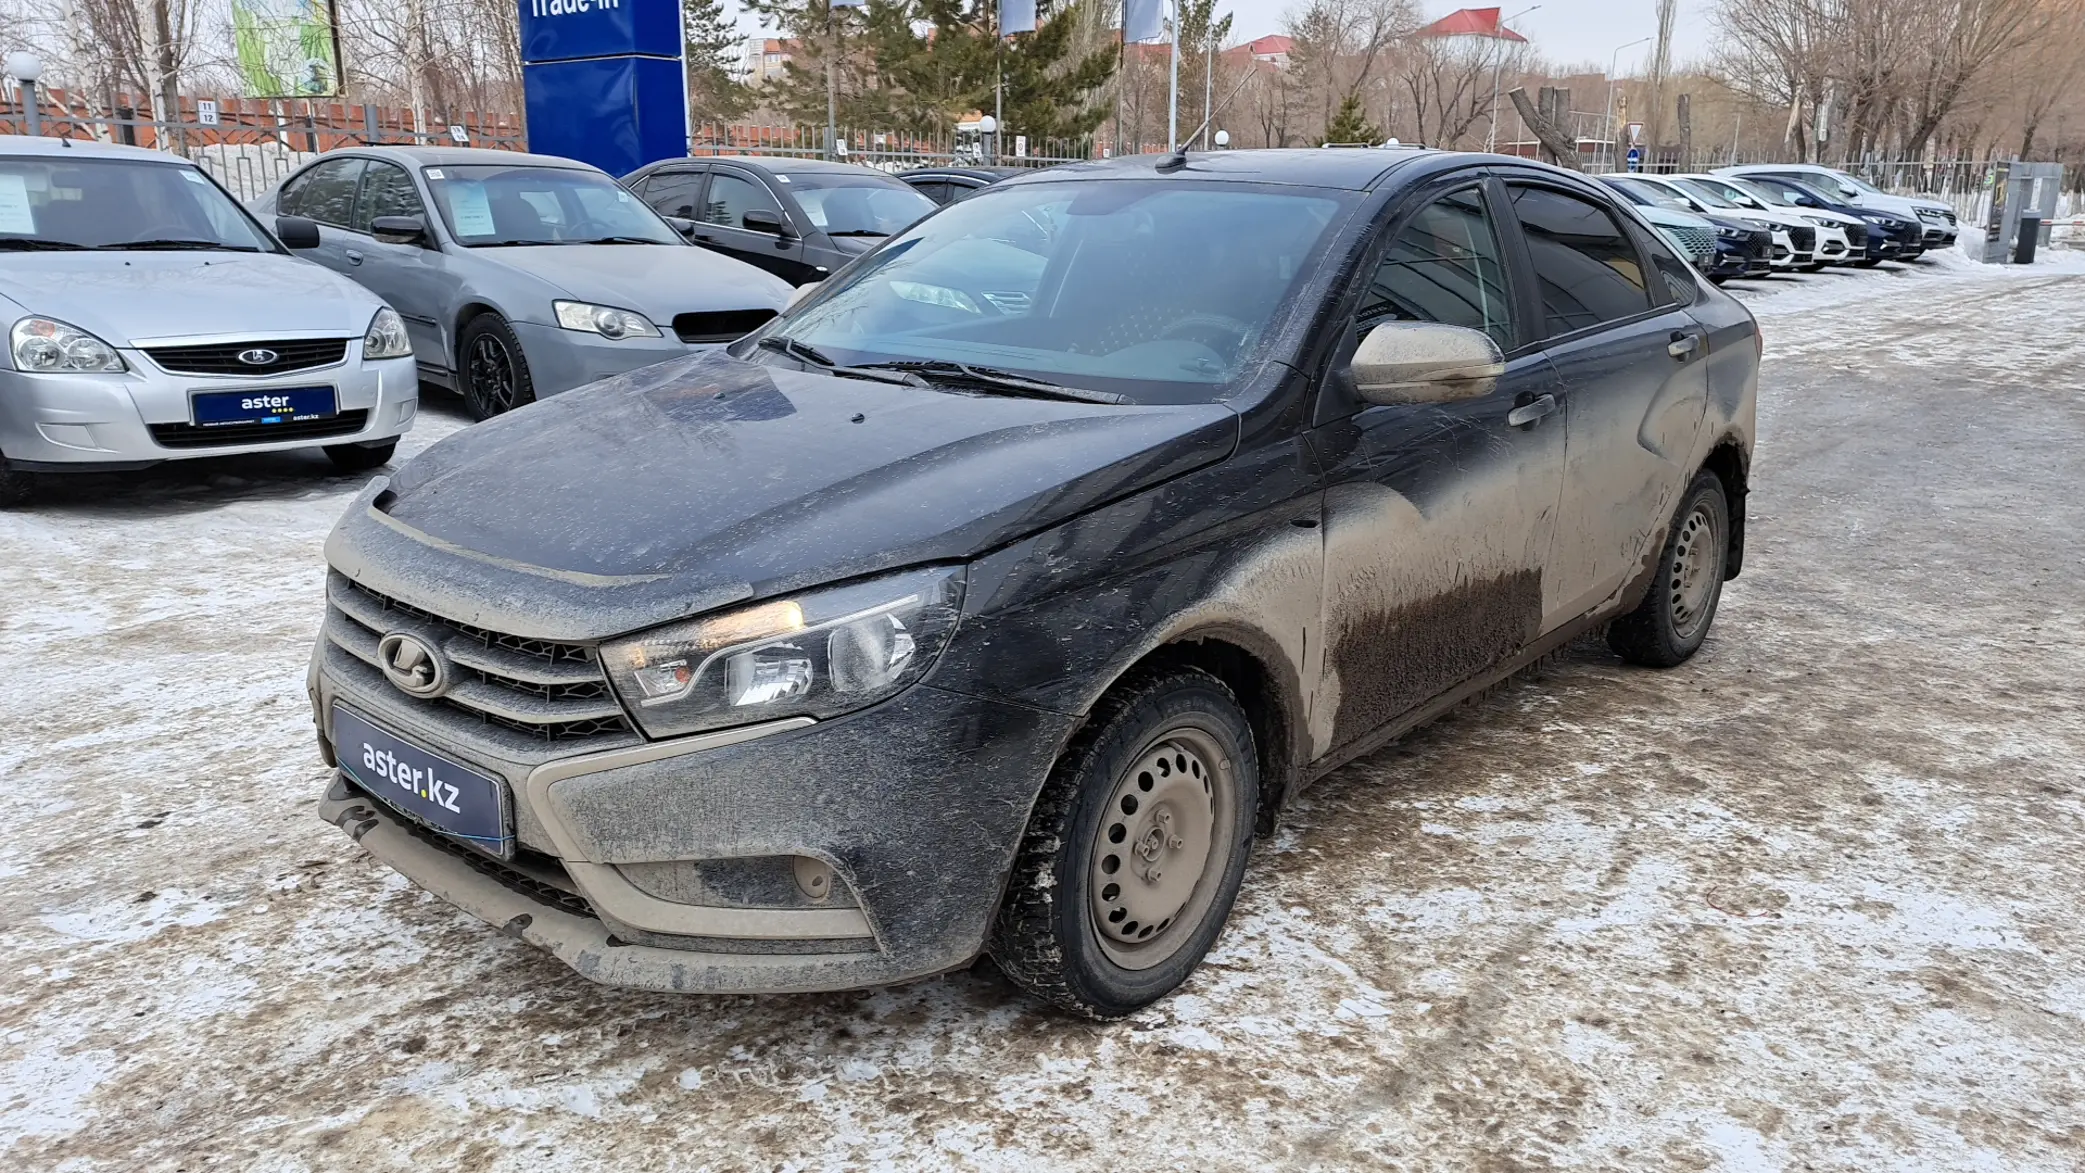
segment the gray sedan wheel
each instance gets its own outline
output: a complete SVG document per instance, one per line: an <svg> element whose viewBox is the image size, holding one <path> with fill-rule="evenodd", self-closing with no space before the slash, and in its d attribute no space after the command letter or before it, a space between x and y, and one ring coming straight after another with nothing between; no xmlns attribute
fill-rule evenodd
<svg viewBox="0 0 2085 1173"><path fill-rule="evenodd" d="M477 420L485 420L534 401L533 385L519 339L503 318L489 311L472 319L464 328L460 341L462 367L460 383L469 413Z"/></svg>

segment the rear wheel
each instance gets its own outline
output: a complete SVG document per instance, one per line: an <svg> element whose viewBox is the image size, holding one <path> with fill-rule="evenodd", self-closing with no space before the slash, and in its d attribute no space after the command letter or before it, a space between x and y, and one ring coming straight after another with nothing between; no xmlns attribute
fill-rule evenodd
<svg viewBox="0 0 2085 1173"><path fill-rule="evenodd" d="M1607 635L1610 648L1630 662L1651 667L1673 667L1688 660L1701 646L1714 619L1727 564L1730 528L1727 499L1721 480L1713 472L1697 472L1677 513L1648 592L1636 610L1614 622Z"/></svg>
<svg viewBox="0 0 2085 1173"><path fill-rule="evenodd" d="M990 954L1004 974L1033 995L1099 1019L1125 1016L1163 997L1192 973L1219 935L1234 902L1250 847L1259 786L1254 734L1234 695L1219 679L1188 668L1145 677L1110 693L1072 749L1057 763L1030 819L992 936Z"/></svg>
<svg viewBox="0 0 2085 1173"><path fill-rule="evenodd" d="M344 472L360 472L373 470L389 463L395 453L398 441L394 438L380 444L369 446L352 444L327 446L324 451L337 470Z"/></svg>
<svg viewBox="0 0 2085 1173"><path fill-rule="evenodd" d="M467 409L474 418L482 421L534 401L533 386L519 339L505 320L495 313L487 312L472 319L465 327L459 340L462 363L461 382Z"/></svg>

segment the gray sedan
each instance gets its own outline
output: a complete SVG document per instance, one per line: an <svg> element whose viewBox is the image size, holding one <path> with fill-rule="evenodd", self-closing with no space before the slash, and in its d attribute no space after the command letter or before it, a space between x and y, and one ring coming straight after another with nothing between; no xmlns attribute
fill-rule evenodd
<svg viewBox="0 0 2085 1173"><path fill-rule="evenodd" d="M308 234L296 219L316 222L317 244L301 254L358 281L388 301L405 318L423 379L461 392L472 414L482 419L592 381L731 341L763 323L787 303L792 288L770 273L688 244L680 232L596 168L558 157L458 148L369 148L332 152L291 176L255 210L276 215L285 240L296 248Z"/></svg>

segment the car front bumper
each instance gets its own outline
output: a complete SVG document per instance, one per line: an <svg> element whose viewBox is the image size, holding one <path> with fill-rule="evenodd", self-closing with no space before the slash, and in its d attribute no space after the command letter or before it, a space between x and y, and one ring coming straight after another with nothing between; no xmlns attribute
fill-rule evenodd
<svg viewBox="0 0 2085 1173"><path fill-rule="evenodd" d="M653 742L630 734L576 754L399 694L367 663L322 639L310 681L324 752L333 762L331 708L342 703L389 732L504 782L520 851L503 861L423 826L376 799L345 771L334 774L320 803L320 815L411 880L494 926L550 951L582 975L605 984L668 991L819 992L887 984L963 967L982 950L1032 804L1075 718L921 685L870 709L823 722L794 721ZM811 860L832 869L831 895L818 901L782 885L741 884L730 879L762 860Z"/></svg>
<svg viewBox="0 0 2085 1173"><path fill-rule="evenodd" d="M544 398L629 371L718 348L722 343L684 343L666 328L658 338L609 339L597 334L525 322L510 323L521 343L536 398Z"/></svg>
<svg viewBox="0 0 2085 1173"><path fill-rule="evenodd" d="M86 471L147 466L165 461L382 441L407 432L418 410L418 378L413 358L361 361L359 342L351 342L345 362L258 378L186 374L164 371L137 350L121 350L130 371L104 374L47 374L0 370L0 451L12 467L34 471ZM334 388L339 416L332 426L325 420L282 425L284 438L259 437L212 444L204 433L167 434L192 423L191 393L258 392L320 386ZM352 412L365 413L354 427Z"/></svg>

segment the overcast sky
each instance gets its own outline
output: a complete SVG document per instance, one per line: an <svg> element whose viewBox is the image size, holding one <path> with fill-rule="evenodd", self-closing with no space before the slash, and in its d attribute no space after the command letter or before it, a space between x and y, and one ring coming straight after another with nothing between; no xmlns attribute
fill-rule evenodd
<svg viewBox="0 0 2085 1173"><path fill-rule="evenodd" d="M1619 45L1655 34L1655 0L1546 0L1538 10L1508 21L1510 27L1528 37L1544 57L1558 64L1599 63L1603 70ZM1242 41L1282 31L1284 13L1303 4L1304 0L1220 0L1218 10L1235 13L1233 39ZM1674 61L1676 65L1705 56L1713 37L1709 15L1718 0L1680 0L1675 30ZM1623 74L1648 64L1649 44L1625 50L1620 60ZM1490 6L1442 0L1423 0L1427 12L1437 17L1461 7ZM1503 5L1508 16L1529 6L1529 0ZM742 17L741 24L750 34L757 25L751 18Z"/></svg>

